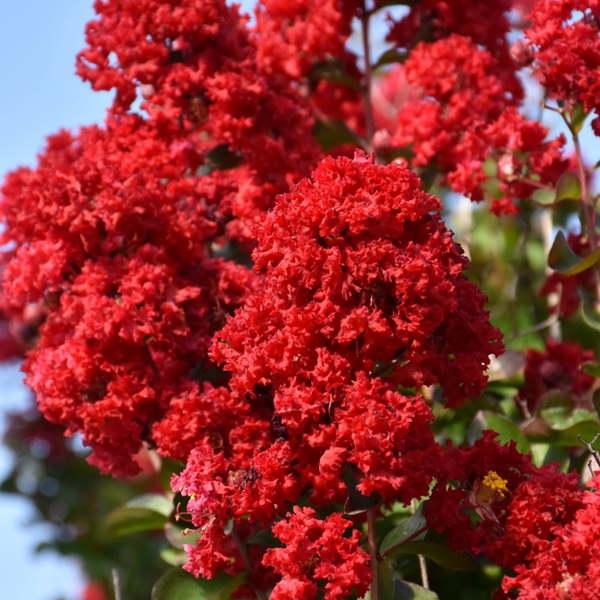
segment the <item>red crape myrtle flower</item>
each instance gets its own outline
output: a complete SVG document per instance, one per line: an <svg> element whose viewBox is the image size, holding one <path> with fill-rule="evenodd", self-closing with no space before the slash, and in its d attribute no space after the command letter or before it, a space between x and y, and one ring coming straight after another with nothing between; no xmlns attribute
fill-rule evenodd
<svg viewBox="0 0 600 600"><path fill-rule="evenodd" d="M527 560L513 569L519 574L513 578L505 577L503 584L504 590L517 590L519 599L534 600L541 598L552 600L598 600L600 596L600 495L597 491L600 487L600 476L596 475L588 484L592 489L588 491L579 490L571 492L571 497L576 499L570 503L561 490L548 490L540 500L536 495L534 502L537 507L553 501L562 517L552 523L554 510L543 513L536 519L539 523L541 517L546 521L541 527L552 530L552 536L547 543L542 546L537 554L527 556ZM519 520L521 528L532 516L529 510L521 510ZM557 493L559 501L553 500L553 491ZM567 523L564 517L567 513L570 518Z"/></svg>
<svg viewBox="0 0 600 600"><path fill-rule="evenodd" d="M313 505L328 505L348 499L342 474L349 463L359 470L359 490L367 496L377 492L389 503L425 496L438 469L442 448L435 443L429 424L434 418L421 395L405 396L397 391L397 386L414 387L440 382L452 406L481 391L490 352L501 352L500 333L491 326L483 307L485 297L461 273L467 261L440 220L438 200L422 191L418 177L399 163L380 167L360 152L353 158L325 159L312 176L279 198L276 208L263 219L254 256L257 271L265 273L265 291L252 294L223 330L214 336L213 356L232 372L231 389L242 405L246 403L264 437L251 453L238 451L232 442L221 446L209 440L192 450L185 470L171 482L173 490L189 496L188 509L194 524L206 531L196 548L188 548L190 572L207 577L227 565L225 523L260 522L266 527L298 500L302 490L311 491Z"/></svg>
<svg viewBox="0 0 600 600"><path fill-rule="evenodd" d="M573 407L585 405L582 401L583 396L591 389L595 379L581 370L581 365L587 361L593 361L595 357L593 350L582 350L579 343L559 342L549 337L546 342L546 352L531 349L527 350L525 372L525 386L519 393L519 399L527 403L528 409L533 415L545 393L554 390L559 391L566 395L571 400Z"/></svg>
<svg viewBox="0 0 600 600"><path fill-rule="evenodd" d="M345 378L347 371L382 372L389 366L389 382L409 388L441 383L450 406L457 406L469 395L478 395L485 384L484 370L490 354L502 352L501 334L489 324L484 295L461 274L468 262L439 217L440 201L422 191L419 177L399 163L379 167L359 152L354 159L325 159L314 173L312 181L307 179L279 199L278 205L262 222L259 247L254 253L255 271L267 273L264 292L254 295L221 332L213 346L213 356L234 374L230 385L238 394L255 393L257 385L274 384L276 389L304 383L306 377L316 378L320 363L338 363L336 378Z"/></svg>
<svg viewBox="0 0 600 600"><path fill-rule="evenodd" d="M578 101L583 103L585 111L589 112L600 107L600 38L599 34L600 12L600 2L596 0L539 0L533 7L528 17L532 23L531 29L525 29L525 35L533 45L534 69L539 79L552 96L565 101L572 107ZM600 135L600 118L596 117L591 125L597 135Z"/></svg>
<svg viewBox="0 0 600 600"><path fill-rule="evenodd" d="M324 586L324 600L341 600L350 596L354 590L360 599L369 589L372 573L369 563L369 556L357 545L362 533L353 529L351 538L343 537L344 532L353 524L338 513L334 513L322 521L315 516L315 511L310 508L302 508L295 506L293 514L273 526L273 534L284 543L285 547L268 550L263 560L264 565L274 567L275 572L282 575L282 579L275 587L271 596L272 600L310 600L317 597L318 582L326 582Z"/></svg>

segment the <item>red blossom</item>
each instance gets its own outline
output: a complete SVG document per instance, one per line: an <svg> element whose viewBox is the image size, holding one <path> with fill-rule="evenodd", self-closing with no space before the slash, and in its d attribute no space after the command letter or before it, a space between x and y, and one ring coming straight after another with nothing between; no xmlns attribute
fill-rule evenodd
<svg viewBox="0 0 600 600"><path fill-rule="evenodd" d="M348 597L354 592L361 598L369 588L371 580L371 569L369 563L369 556L357 545L362 533L353 529L351 537L343 537L344 532L353 524L338 513L333 513L323 521L317 518L313 509L294 507L294 513L273 526L273 532L286 547L268 550L262 562L267 566L272 566L276 573L282 574L282 579L275 587L270 598L274 600L310 600L317 597L318 583L324 583L324 600L341 600Z"/></svg>
<svg viewBox="0 0 600 600"><path fill-rule="evenodd" d="M594 360L594 352L590 350L582 350L580 344L567 342L558 342L552 338L548 338L546 342L546 351L542 352L534 349L529 349L526 356L525 377L525 388L519 392L519 398L526 403L530 412L534 413L544 395L548 392L555 390L567 395L574 406L581 405L583 396L589 391L594 383L594 378L581 370L582 363Z"/></svg>
<svg viewBox="0 0 600 600"><path fill-rule="evenodd" d="M488 354L501 351L500 334L490 326L483 308L485 298L461 273L467 262L440 220L438 200L422 192L419 179L401 164L377 166L359 154L355 159L325 159L313 174L313 181L305 180L288 194L280 197L277 207L265 218L259 233L260 244L254 256L256 270L266 273L265 292L249 297L245 307L222 331L213 347L213 356L233 373L232 387L238 394L253 393L256 385L284 385L293 378L301 382L317 368L321 348L344 359L352 372L375 370L374 360L389 363L390 381L408 388L440 382L451 405L456 405L469 395L477 395L485 384L482 366L488 364Z"/></svg>
<svg viewBox="0 0 600 600"><path fill-rule="evenodd" d="M534 47L534 72L552 96L565 101L572 107L578 101L583 103L586 113L600 107L600 39L599 35L600 3L596 0L538 0L527 17L532 21L531 28L525 30L525 34ZM597 128L599 122L596 118L595 123Z"/></svg>

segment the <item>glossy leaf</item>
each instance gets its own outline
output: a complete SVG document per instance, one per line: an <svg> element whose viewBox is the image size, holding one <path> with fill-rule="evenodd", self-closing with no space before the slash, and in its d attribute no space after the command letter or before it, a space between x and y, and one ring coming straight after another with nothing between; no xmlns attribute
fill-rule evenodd
<svg viewBox="0 0 600 600"><path fill-rule="evenodd" d="M387 556L392 557L398 556L403 554L414 555L420 555L425 557L448 569L472 571L477 570L477 566L473 559L467 554L461 554L440 543L428 541L410 541L400 545L390 552Z"/></svg>
<svg viewBox="0 0 600 600"><path fill-rule="evenodd" d="M571 121L571 128L576 135L582 128L590 112L585 112L584 107L582 102L577 102L573 108L570 115Z"/></svg>
<svg viewBox="0 0 600 600"><path fill-rule="evenodd" d="M406 52L399 51L398 49L389 49L382 54L373 67L374 70L382 66L395 63L404 63L408 56Z"/></svg>
<svg viewBox="0 0 600 600"><path fill-rule="evenodd" d="M529 442L521 429L512 421L503 415L487 411L479 411L472 423L467 432L467 437L471 443L478 439L485 430L492 430L497 433L501 443L505 444L511 441L516 442L517 448L521 453L525 453L529 451Z"/></svg>
<svg viewBox="0 0 600 600"><path fill-rule="evenodd" d="M544 420L542 419L537 419L524 430L531 442L553 444L559 446L580 446L581 442L578 438L579 434L584 440L591 440L600 431L600 427L597 420L591 420L581 421L571 426L561 430L551 428L547 423L545 428L537 422ZM600 449L600 440L594 444L595 449Z"/></svg>
<svg viewBox="0 0 600 600"><path fill-rule="evenodd" d="M326 121L322 120L316 120L314 124L312 132L324 151L327 151L341 144L348 143L361 147L361 142L357 135L353 132L341 121L334 119L330 119Z"/></svg>
<svg viewBox="0 0 600 600"><path fill-rule="evenodd" d="M398 544L403 540L412 535L427 524L425 517L423 515L424 503L421 503L415 513L403 521L391 531L388 534L384 539L381 545L380 551L381 553L385 552L394 546ZM424 531L421 535L422 536L426 535ZM415 540L420 539L420 538L415 538Z"/></svg>
<svg viewBox="0 0 600 600"><path fill-rule="evenodd" d="M211 579L196 578L178 566L168 570L156 583L152 592L152 600L228 600L235 589L244 583L247 576L247 571L234 578L222 573Z"/></svg>
<svg viewBox="0 0 600 600"><path fill-rule="evenodd" d="M185 544L195 545L198 540L202 537L202 532L192 530L192 531L183 535L186 528L182 527L178 524L174 524L169 522L165 526L165 535L169 543L176 548L182 549Z"/></svg>
<svg viewBox="0 0 600 600"><path fill-rule="evenodd" d="M439 600L439 596L435 592L426 589L414 583L400 580L394 580L394 587L393 600Z"/></svg>
<svg viewBox="0 0 600 600"><path fill-rule="evenodd" d="M596 378L600 378L600 364L593 362L589 362L585 363L582 363L581 368L583 372Z"/></svg>
<svg viewBox="0 0 600 600"><path fill-rule="evenodd" d="M353 467L350 463L347 463L344 475L345 484L348 490L348 498L345 504L344 513L350 515L360 514L368 511L376 507L382 503L383 499L379 493L375 492L370 496L365 496L356 488L360 483L356 477Z"/></svg>
<svg viewBox="0 0 600 600"><path fill-rule="evenodd" d="M162 529L165 525L173 509L171 501L163 495L155 494L149 494L140 496L131 500L123 506L116 508L105 518L105 527L108 534L115 536L123 536L134 532L147 530Z"/></svg>
<svg viewBox="0 0 600 600"><path fill-rule="evenodd" d="M586 297L582 297L581 309L583 321L591 328L597 331L600 331L600 319L596 310L594 307L594 302L590 300Z"/></svg>
<svg viewBox="0 0 600 600"><path fill-rule="evenodd" d="M593 404L597 414L600 418L600 389L598 389L594 392L593 399Z"/></svg>
<svg viewBox="0 0 600 600"><path fill-rule="evenodd" d="M186 552L180 549L171 547L165 547L160 552L160 557L167 563L171 565L180 567L187 563L187 556Z"/></svg>
<svg viewBox="0 0 600 600"><path fill-rule="evenodd" d="M566 171L558 180L556 188L556 203L565 200L581 200L581 183L575 174L570 171Z"/></svg>
<svg viewBox="0 0 600 600"><path fill-rule="evenodd" d="M563 232L559 231L550 250L548 258L548 265L554 270L564 275L575 275L593 266L600 258L600 248L598 248L583 259L573 252L568 244Z"/></svg>

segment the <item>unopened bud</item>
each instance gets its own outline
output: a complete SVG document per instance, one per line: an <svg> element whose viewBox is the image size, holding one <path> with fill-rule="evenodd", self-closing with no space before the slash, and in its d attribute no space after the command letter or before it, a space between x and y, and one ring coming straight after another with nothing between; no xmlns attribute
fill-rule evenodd
<svg viewBox="0 0 600 600"><path fill-rule="evenodd" d="M512 58L520 67L524 67L530 65L533 60L533 52L532 48L530 44L523 40L518 40L512 44L510 50L510 54Z"/></svg>
<svg viewBox="0 0 600 600"><path fill-rule="evenodd" d="M156 93L156 88L151 84L142 84L140 87L140 91L143 99L145 100L149 100L152 95Z"/></svg>
<svg viewBox="0 0 600 600"><path fill-rule="evenodd" d="M510 182L515 179L514 172L514 168L513 157L511 154L507 154L502 156L498 162L498 173L503 180Z"/></svg>
<svg viewBox="0 0 600 600"><path fill-rule="evenodd" d="M385 153L390 150L391 144L391 138L389 133L387 129L380 129L374 133L373 138L373 146L376 153L379 154Z"/></svg>

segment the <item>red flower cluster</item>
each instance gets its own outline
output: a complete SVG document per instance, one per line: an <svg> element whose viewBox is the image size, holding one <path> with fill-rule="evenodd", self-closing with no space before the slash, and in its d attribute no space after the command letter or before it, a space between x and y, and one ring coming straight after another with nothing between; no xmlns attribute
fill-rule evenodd
<svg viewBox="0 0 600 600"><path fill-rule="evenodd" d="M458 551L468 550L476 554L484 553L492 541L496 539L503 520L504 509L510 501L510 493L536 468L531 464L529 456L520 454L513 442L503 446L495 441L496 433L489 429L472 447L454 448L450 445L439 465L436 484L426 505L425 515L429 524L439 533L446 531L449 545ZM470 511L478 516L478 523L473 527Z"/></svg>
<svg viewBox="0 0 600 600"><path fill-rule="evenodd" d="M95 90L116 90L113 112L120 114L130 109L139 94L145 101L141 106L149 115L148 121L159 135L168 136L170 164L176 163L183 158L191 161L186 170L167 169L163 177L171 178L209 173L198 180L204 194L216 199L220 212L237 217L227 228L228 238L249 240L253 237L248 228L257 214L271 205L276 194L286 190L316 164L319 152L312 135L309 107L284 77L262 73L256 46L245 26L247 21L222 0L108 0L95 3L100 18L88 24L86 34L88 46L78 56L78 72L83 79L91 82Z"/></svg>
<svg viewBox="0 0 600 600"><path fill-rule="evenodd" d="M216 337L212 355L234 373L230 385L236 397L245 399L255 423L247 426L256 445L235 446L232 434L242 430L241 423L222 444L209 440L192 451L185 471L172 480L173 489L190 497L188 508L195 525L206 531L196 548L190 548L188 570L208 577L228 563L223 529L228 520L270 523L309 485L314 505L345 501L348 493L341 480L346 464L356 465L362 474L358 490L368 497L377 491L387 501L404 501L427 494L442 451L434 441L428 425L433 416L420 395L406 397L396 391L398 384L410 387L441 382L450 404L457 405L469 394L477 394L485 381L483 373L490 352L500 352L499 333L491 327L482 308L484 297L461 273L466 261L439 219L439 201L421 191L419 179L399 163L380 167L359 153L355 159L325 159L313 174L313 181L305 180L284 196L260 226L258 249L253 253L257 270L266 272L265 289L248 297L244 306ZM243 419L248 407L238 411Z"/></svg>
<svg viewBox="0 0 600 600"><path fill-rule="evenodd" d="M326 600L341 600L348 597L355 591L357 597L362 597L369 589L372 571L369 565L369 556L357 545L362 533L353 529L351 538L343 537L344 532L353 524L338 513L334 513L322 521L316 517L314 509L294 507L294 514L273 525L273 533L285 544L285 548L272 549L267 552L263 560L264 565L273 567L282 577L270 596L272 600L310 600L317 597L318 582L325 581L324 590Z"/></svg>
<svg viewBox="0 0 600 600"><path fill-rule="evenodd" d="M523 94L520 83L516 77L514 65L510 57L507 36L510 30L510 23L507 16L512 7L512 0L500 0L494 3L483 0L423 0L410 7L410 12L397 22L393 22L387 40L402 49L409 49L420 39L432 39L436 41L456 34L463 37L471 39L474 44L487 50L496 58L505 84L505 89L516 99L520 99Z"/></svg>
<svg viewBox="0 0 600 600"><path fill-rule="evenodd" d="M519 393L520 400L526 402L529 412L534 414L540 402L546 393L552 391L560 391L570 399L574 406L581 405L584 394L589 391L594 383L594 378L581 370L582 363L594 360L594 352L590 350L582 350L580 344L565 342L558 342L552 338L548 338L546 342L546 352L541 352L534 349L529 349L526 356L525 377L526 386Z"/></svg>
<svg viewBox="0 0 600 600"><path fill-rule="evenodd" d="M506 85L496 59L489 52L479 49L470 39L454 34L447 38L431 44L421 43L412 51L405 65L407 82L422 90L422 98L407 103L399 113L399 126L391 141L397 146L412 145L413 164L417 166L428 165L447 174L447 181L456 192L467 195L477 202L483 199L482 184L490 179L483 168L484 161L490 156L498 166L496 176L501 182L492 208L495 213L516 212L514 199L530 197L539 184L530 178L531 173L546 185L554 185L567 167L567 161L562 159L561 150L566 141L562 135L550 142L543 142L549 131L538 122L526 121L515 108L517 97L507 98ZM528 179L523 176L526 168L529 175Z"/></svg>
<svg viewBox="0 0 600 600"><path fill-rule="evenodd" d="M531 28L524 31L534 48L534 71L551 95L567 102L570 107L579 102L583 103L585 111L589 112L600 107L600 38L598 34L600 19L600 2L596 0L538 0L528 17L532 23ZM596 117L591 125L597 135L600 135L600 118Z"/></svg>
<svg viewBox="0 0 600 600"><path fill-rule="evenodd" d="M600 494L595 490L585 491L576 489L571 477L555 475L546 480L550 485L544 490L529 489L515 500L515 509L511 516L511 521L519 530L517 538L522 542L527 536L533 541L540 537L544 542L532 547L526 558L526 562L513 568L519 574L513 578L506 577L502 585L505 590L514 589L519 593L518 597L527 600L542 598L550 600L592 600L600 598ZM600 488L600 477L598 475L587 484L596 489ZM556 479L563 479L562 486L557 483ZM524 494L533 494L527 500ZM537 530L532 532L532 523Z"/></svg>
<svg viewBox="0 0 600 600"><path fill-rule="evenodd" d="M467 261L440 220L438 200L422 191L419 179L402 165L375 166L370 160L358 154L355 159L325 159L313 174L313 181L305 180L280 200L276 208L265 218L260 230L260 244L254 255L256 270L267 274L264 292L253 296L218 336L220 342L213 345L213 356L234 374L231 386L238 394L254 393L256 386L273 384L280 390L293 381L303 385L306 377L331 383L344 377L345 371L370 373L390 370L388 382L409 388L440 383L452 407L471 395L478 395L486 381L482 372L490 354L501 352L500 333L491 327L483 307L486 298L461 274ZM336 375L331 379L322 375L321 369Z"/></svg>
<svg viewBox="0 0 600 600"><path fill-rule="evenodd" d="M24 367L45 417L85 436L83 441L95 450L91 460L105 472L132 474L139 468L132 459L143 441L183 459L196 438L228 436L232 426L226 412L228 392L192 382L212 377L207 352L213 333L223 325L225 315L241 305L244 294L258 285L248 268L216 257L230 252L223 239L252 243L255 217L315 163L319 153L311 132L310 108L284 77L264 77L257 67L256 48L236 11L223 1L185 0L112 0L95 4L101 18L88 24L88 47L79 57L79 72L98 89L116 89L117 94L104 128L83 128L75 138L64 132L50 138L36 170L20 169L8 177L2 191L0 213L6 225L0 244L6 244L2 305L10 318L22 320L28 306L41 315L40 338ZM223 415L220 423L199 419L193 434L177 419L184 404L215 407L210 416ZM147 117L127 112L139 91L146 97Z"/></svg>

